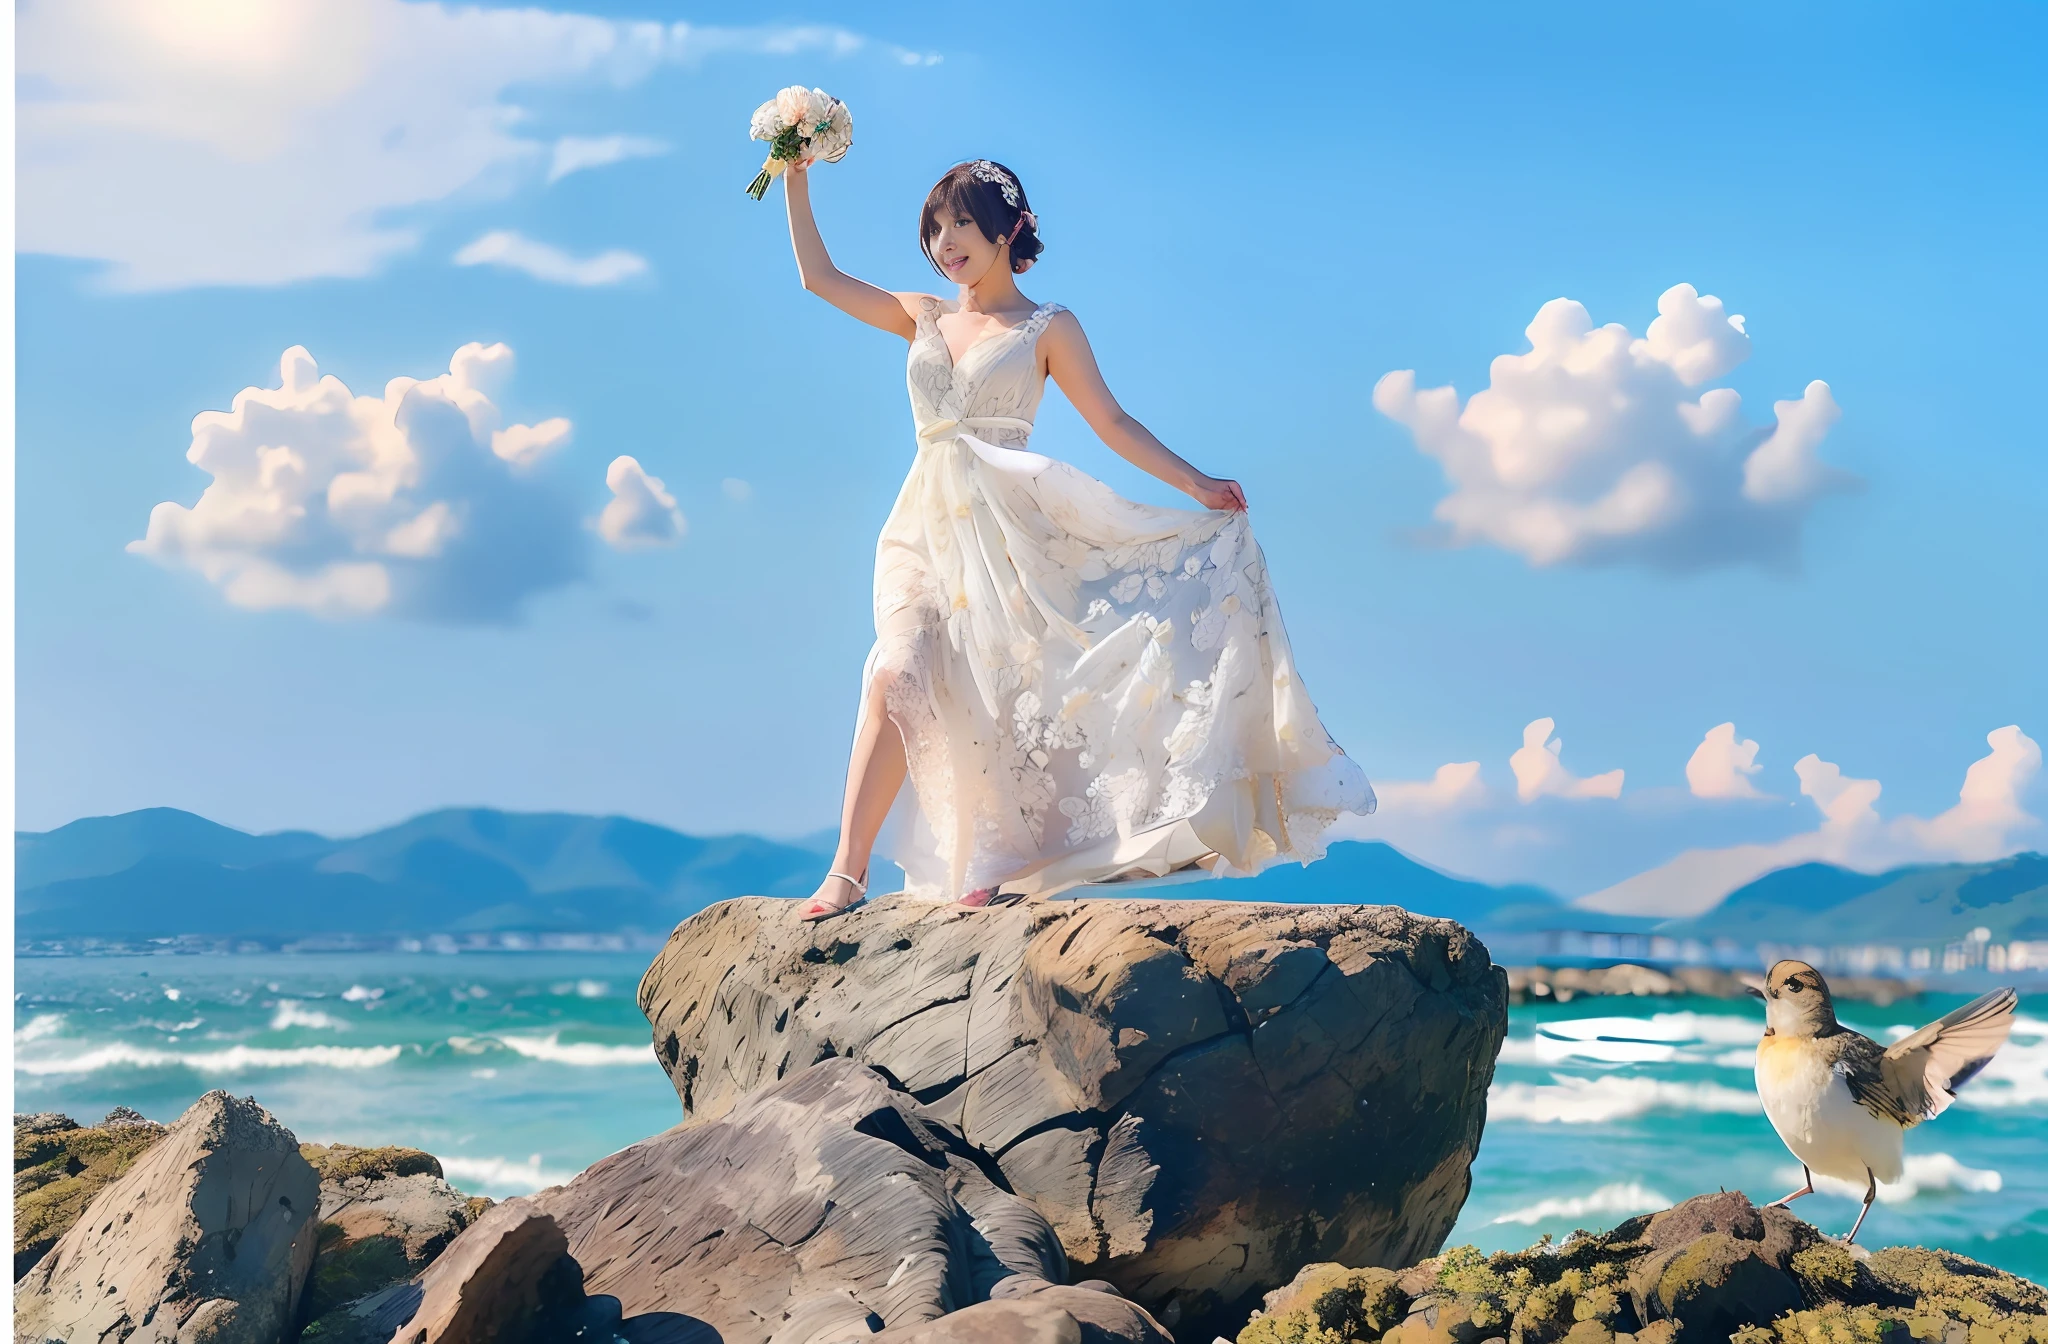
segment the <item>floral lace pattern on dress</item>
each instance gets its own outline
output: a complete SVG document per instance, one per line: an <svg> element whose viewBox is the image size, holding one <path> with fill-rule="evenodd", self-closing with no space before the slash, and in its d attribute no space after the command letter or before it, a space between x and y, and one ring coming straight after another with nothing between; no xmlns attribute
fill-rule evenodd
<svg viewBox="0 0 2048 1344"><path fill-rule="evenodd" d="M918 305L906 377L920 448L877 545L874 674L884 679L886 712L903 733L916 821L890 848L916 892L950 896L1058 866L1060 885L1120 875L1149 838L1185 823L1228 875L1321 856L1323 830L1344 812L1370 812L1375 802L1361 770L1330 740L1296 677L1261 555L1244 514L1156 508L1123 499L1096 479L1028 447L1044 385L1036 341L1062 307L1043 303L1022 323L984 335L954 360L936 320L956 306L926 296Z"/></svg>

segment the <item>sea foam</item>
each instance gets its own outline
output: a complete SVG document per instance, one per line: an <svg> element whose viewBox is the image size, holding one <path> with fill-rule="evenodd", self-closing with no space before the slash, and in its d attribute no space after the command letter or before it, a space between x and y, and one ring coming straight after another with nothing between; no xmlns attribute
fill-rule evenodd
<svg viewBox="0 0 2048 1344"><path fill-rule="evenodd" d="M1576 1061L1604 1064L1703 1063L1748 1067L1754 1062L1752 1054L1729 1051L1710 1053L1709 1046L1753 1045L1760 1035L1760 1025L1743 1018L1688 1012L1668 1012L1646 1017L1605 1016L1569 1019L1539 1024L1533 1037L1512 1038L1504 1043L1498 1060L1511 1064L1559 1064Z"/></svg>
<svg viewBox="0 0 2048 1344"><path fill-rule="evenodd" d="M1635 1118L1655 1110L1690 1112L1756 1113L1762 1106L1753 1090L1745 1091L1705 1082L1675 1082L1639 1077L1609 1076L1589 1079L1555 1074L1551 1085L1516 1082L1497 1084L1489 1090L1488 1121L1518 1120L1536 1123L1592 1124Z"/></svg>
<svg viewBox="0 0 2048 1344"><path fill-rule="evenodd" d="M265 1048L239 1045L217 1051L179 1052L113 1043L72 1055L42 1058L16 1058L15 1071L32 1076L86 1074L115 1068L186 1068L203 1073L237 1073L251 1070L301 1068L363 1069L384 1066L396 1060L406 1047L396 1045L364 1047L310 1046L287 1048Z"/></svg>
<svg viewBox="0 0 2048 1344"><path fill-rule="evenodd" d="M442 1157L440 1161L447 1181L466 1191L481 1188L509 1189L530 1192L568 1182L576 1173L544 1170L541 1154L534 1153L523 1163L500 1157Z"/></svg>
<svg viewBox="0 0 2048 1344"><path fill-rule="evenodd" d="M1996 1170L1969 1168L1947 1152L1907 1155L1901 1180L1892 1184L1879 1183L1877 1202L1885 1204L1903 1203L1929 1191L1957 1191L1967 1193L1996 1193L2003 1189L2003 1176ZM1861 1200L1865 1192L1863 1184L1815 1174L1813 1179L1816 1192ZM1803 1168L1785 1165L1773 1174L1790 1188L1797 1188L1804 1180Z"/></svg>
<svg viewBox="0 0 2048 1344"><path fill-rule="evenodd" d="M345 1031L350 1029L350 1024L317 1009L306 1009L299 1001L288 999L278 1000L276 1010L269 1024L272 1030L283 1030L294 1027Z"/></svg>
<svg viewBox="0 0 2048 1344"><path fill-rule="evenodd" d="M1957 1094L1959 1104L1980 1109L2048 1107L2048 1040L2039 1040L2028 1045L2009 1039L1979 1074L1969 1081Z"/></svg>
<svg viewBox="0 0 2048 1344"><path fill-rule="evenodd" d="M55 1035L62 1029L64 1015L60 1013L46 1013L35 1015L13 1032L13 1040L17 1045Z"/></svg>
<svg viewBox="0 0 2048 1344"><path fill-rule="evenodd" d="M495 1038L506 1047L527 1058L577 1066L601 1066L640 1065L652 1062L654 1057L651 1044L620 1045L585 1042L561 1043L557 1032L544 1037L502 1036Z"/></svg>
<svg viewBox="0 0 2048 1344"><path fill-rule="evenodd" d="M1540 1222L1562 1219L1580 1219L1590 1214L1611 1215L1629 1215L1671 1207L1673 1201L1667 1196L1649 1189L1638 1182L1604 1184L1586 1195L1566 1197L1549 1197L1531 1205L1501 1214L1490 1220L1492 1224L1512 1224L1533 1225Z"/></svg>

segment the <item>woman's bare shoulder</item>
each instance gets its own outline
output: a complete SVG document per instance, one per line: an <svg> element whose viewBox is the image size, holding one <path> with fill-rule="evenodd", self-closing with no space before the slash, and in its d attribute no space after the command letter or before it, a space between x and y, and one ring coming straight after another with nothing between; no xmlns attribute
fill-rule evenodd
<svg viewBox="0 0 2048 1344"><path fill-rule="evenodd" d="M1056 306L1045 323L1044 335L1056 345L1079 344L1085 346L1087 337L1079 320L1071 310L1063 306Z"/></svg>

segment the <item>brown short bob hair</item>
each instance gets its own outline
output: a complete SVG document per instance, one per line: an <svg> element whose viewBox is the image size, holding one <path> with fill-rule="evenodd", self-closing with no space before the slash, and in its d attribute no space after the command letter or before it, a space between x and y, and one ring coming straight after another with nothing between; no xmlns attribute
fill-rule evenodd
<svg viewBox="0 0 2048 1344"><path fill-rule="evenodd" d="M1018 231L1019 223L1031 209L1020 179L1004 165L983 159L956 164L931 189L920 215L921 248L934 269L944 275L929 248L939 229L940 212L963 212L974 220L985 239L993 243L1004 237L1010 237L1012 272L1022 273L1043 251L1034 216ZM976 175L978 165L1002 175L1015 187L1015 203L1005 198L1002 181L990 181Z"/></svg>

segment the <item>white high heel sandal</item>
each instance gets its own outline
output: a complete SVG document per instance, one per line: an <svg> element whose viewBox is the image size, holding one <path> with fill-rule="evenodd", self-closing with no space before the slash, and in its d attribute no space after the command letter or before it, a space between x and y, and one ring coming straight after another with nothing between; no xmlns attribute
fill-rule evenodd
<svg viewBox="0 0 2048 1344"><path fill-rule="evenodd" d="M850 875L836 871L828 871L827 879L838 878L847 882L856 892L855 899L843 905L835 906L827 905L818 898L813 897L798 917L805 922L818 922L850 911L864 904L866 899L866 883Z"/></svg>

